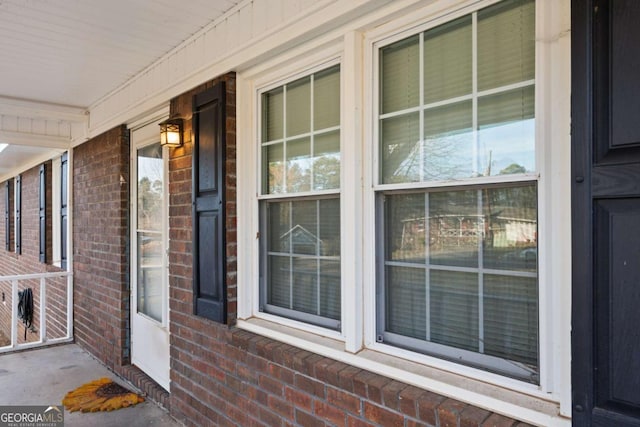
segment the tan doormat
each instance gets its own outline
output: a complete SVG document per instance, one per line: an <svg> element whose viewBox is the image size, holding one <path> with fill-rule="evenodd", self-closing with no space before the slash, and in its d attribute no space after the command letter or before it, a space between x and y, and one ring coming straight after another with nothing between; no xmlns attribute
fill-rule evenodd
<svg viewBox="0 0 640 427"><path fill-rule="evenodd" d="M144 398L130 391L108 378L102 378L83 385L76 389L67 393L61 403L71 412L79 411L84 412L110 411L135 405L144 401Z"/></svg>

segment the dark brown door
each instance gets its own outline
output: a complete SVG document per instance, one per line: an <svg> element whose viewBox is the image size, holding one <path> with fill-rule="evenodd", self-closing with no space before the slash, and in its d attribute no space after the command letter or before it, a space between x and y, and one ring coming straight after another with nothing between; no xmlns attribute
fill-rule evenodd
<svg viewBox="0 0 640 427"><path fill-rule="evenodd" d="M572 312L573 386L573 424L581 426L640 426L640 0L572 0L572 69L573 230L573 308Z"/></svg>

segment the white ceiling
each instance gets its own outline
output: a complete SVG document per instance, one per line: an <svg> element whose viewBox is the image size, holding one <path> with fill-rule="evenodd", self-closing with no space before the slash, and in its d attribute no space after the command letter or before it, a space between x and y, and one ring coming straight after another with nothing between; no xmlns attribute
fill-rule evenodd
<svg viewBox="0 0 640 427"><path fill-rule="evenodd" d="M2 55L0 70L0 95L67 105L87 107L109 92L122 84L186 39L239 3L234 0L80 0L0 0L0 51Z"/></svg>
<svg viewBox="0 0 640 427"><path fill-rule="evenodd" d="M83 110L123 84L194 34L236 6L240 0L70 0L0 0L0 114L0 125L13 121L20 124L25 111L11 115L11 106L33 100L37 111L50 109L54 111L74 106ZM29 158L41 157L50 147L44 147L41 141L36 140L30 148L24 144L10 146L0 154L0 179L5 172L27 163ZM0 143L4 142L0 131Z"/></svg>

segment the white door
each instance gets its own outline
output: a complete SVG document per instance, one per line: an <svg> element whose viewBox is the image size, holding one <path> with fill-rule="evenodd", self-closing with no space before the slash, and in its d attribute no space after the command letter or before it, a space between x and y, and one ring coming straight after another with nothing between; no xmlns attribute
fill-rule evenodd
<svg viewBox="0 0 640 427"><path fill-rule="evenodd" d="M169 390L170 376L168 308L168 264L167 260L168 242L168 195L167 152L159 144L159 126L155 122L132 131L131 186L131 267L131 352L132 362L165 389Z"/></svg>

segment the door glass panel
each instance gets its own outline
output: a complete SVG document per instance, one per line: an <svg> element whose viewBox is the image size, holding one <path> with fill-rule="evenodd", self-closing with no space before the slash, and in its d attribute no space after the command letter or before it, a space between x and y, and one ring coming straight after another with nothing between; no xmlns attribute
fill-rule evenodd
<svg viewBox="0 0 640 427"><path fill-rule="evenodd" d="M150 317L159 322L163 321L164 252L163 243L164 181L162 151L160 144L153 144L137 151L137 264L137 311Z"/></svg>

